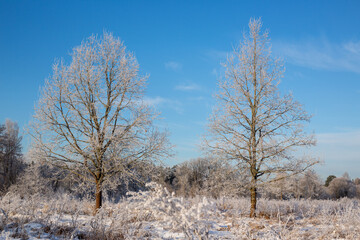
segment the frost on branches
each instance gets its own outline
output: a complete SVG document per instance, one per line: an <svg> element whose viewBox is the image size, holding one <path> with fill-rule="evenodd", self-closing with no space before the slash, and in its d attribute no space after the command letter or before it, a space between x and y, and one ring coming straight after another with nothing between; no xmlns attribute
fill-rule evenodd
<svg viewBox="0 0 360 240"><path fill-rule="evenodd" d="M126 174L128 178L134 177L132 169L139 164L155 161L166 155L170 147L167 140L167 135L158 131L151 122L158 116L142 100L147 78L139 75L139 66L133 54L127 51L123 43L111 34L105 33L101 38L94 36L87 39L79 46L73 49L71 64L67 65L61 61L54 64L52 74L41 91L41 96L36 108L30 131L32 138L32 149L33 159L47 161L58 167L65 169L84 181L92 184L95 188L96 202L95 209L101 208L102 203L102 188L104 184L113 182L119 174Z"/></svg>
<svg viewBox="0 0 360 240"><path fill-rule="evenodd" d="M248 176L251 201L251 209L250 216L255 217L256 213L257 192L260 185L265 185L269 182L281 180L275 176L287 176L301 172L318 162L311 158L298 158L292 153L298 147L315 145L314 137L305 132L303 124L309 121L310 117L298 102L294 100L291 94L282 96L277 87L284 71L281 60L271 58L271 49L267 31L261 32L262 23L260 19L251 19L249 23L249 33L245 35L238 49L234 49L233 54L229 56L225 65L225 77L219 81L219 90L216 96L218 106L210 117L209 132L204 141L205 148L213 155L230 162Z"/></svg>

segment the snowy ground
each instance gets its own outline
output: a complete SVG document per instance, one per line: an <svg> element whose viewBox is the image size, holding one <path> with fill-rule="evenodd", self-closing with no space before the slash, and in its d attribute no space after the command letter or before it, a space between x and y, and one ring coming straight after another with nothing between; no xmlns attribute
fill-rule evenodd
<svg viewBox="0 0 360 240"><path fill-rule="evenodd" d="M152 191L135 193L122 202L116 204L106 203L96 216L92 216L92 202L75 200L65 195L58 198L44 199L39 196L21 199L19 196L7 195L0 200L0 239L163 239L360 239L360 208L358 200L350 199L342 199L338 201L324 200L300 200L280 201L260 199L258 205L258 218L254 219L248 218L249 210L249 200L225 198L214 200L203 198L185 199L176 197L167 192L164 188L154 184Z"/></svg>

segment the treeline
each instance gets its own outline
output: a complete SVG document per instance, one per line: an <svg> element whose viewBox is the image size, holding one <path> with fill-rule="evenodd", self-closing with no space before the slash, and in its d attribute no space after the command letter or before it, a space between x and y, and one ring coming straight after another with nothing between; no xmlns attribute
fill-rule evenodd
<svg viewBox="0 0 360 240"><path fill-rule="evenodd" d="M90 183L82 181L74 175L68 170L52 165L44 159L34 159L30 153L26 160L22 153L22 146L21 144L22 138L19 134L19 128L17 123L10 120L6 120L5 124L0 124L0 196L10 193L18 194L21 196L27 196L37 194L50 196L57 193L61 194L64 193L70 194L80 198L89 197L93 197L94 191ZM133 164L129 162L123 166L127 171L111 179L105 183L104 188L106 196L109 200L117 201L129 191L145 190L145 184L161 175L159 172L160 168L152 164L145 162Z"/></svg>
<svg viewBox="0 0 360 240"><path fill-rule="evenodd" d="M0 124L0 193L6 192L11 185L15 183L17 179L21 172L25 169L25 165L23 161L23 157L21 151L21 141L22 139L19 135L19 129L18 125L10 120L6 120L5 124Z"/></svg>
<svg viewBox="0 0 360 240"><path fill-rule="evenodd" d="M250 179L247 178L248 174L237 171L229 164L213 159L198 158L172 167L163 169L163 184L169 189L179 195L187 197L193 197L197 195L203 195L215 198L218 198L225 195L229 196L248 197ZM326 179L325 184L314 170L309 170L303 173L291 176L284 174L279 174L273 177L279 180L264 184L259 183L259 193L260 197L272 199L337 199L345 197L351 198L360 197L360 178L351 179L347 173L340 177L331 175Z"/></svg>
<svg viewBox="0 0 360 240"><path fill-rule="evenodd" d="M126 174L117 176L106 183L104 187L105 198L115 202L125 196L128 191L136 191L145 189L145 183L151 181L157 182L165 186L172 192L179 196L192 197L199 195L217 198L222 196L243 197L248 197L250 179L246 173L233 166L227 161L210 158L198 158L170 167L159 166L146 162L134 165L128 164ZM22 195L31 195L35 194L48 195L56 193L66 193L74 195L80 198L87 197L91 198L94 193L91 185L79 180L67 170L53 166L46 162L29 159L25 165L21 144L22 138L19 134L19 126L14 122L7 120L5 124L0 125L0 194L4 194L9 191ZM330 175L324 183L318 175L312 169L301 174L290 176L278 174L274 178L279 180L264 184L259 183L259 193L260 197L272 199L338 199L344 197L352 198L360 196L360 178L351 180L347 173L340 177Z"/></svg>

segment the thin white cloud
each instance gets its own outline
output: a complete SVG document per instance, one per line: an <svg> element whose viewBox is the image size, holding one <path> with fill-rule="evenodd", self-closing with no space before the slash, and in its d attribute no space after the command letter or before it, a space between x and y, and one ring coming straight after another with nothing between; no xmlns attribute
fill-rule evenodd
<svg viewBox="0 0 360 240"><path fill-rule="evenodd" d="M206 98L202 96L197 96L193 97L189 97L188 100L193 101L202 101L206 100Z"/></svg>
<svg viewBox="0 0 360 240"><path fill-rule="evenodd" d="M323 144L341 147L358 147L358 153L360 154L360 130L356 130L352 131L344 132L329 133L325 133L317 134L318 144ZM360 159L360 155L359 156Z"/></svg>
<svg viewBox="0 0 360 240"><path fill-rule="evenodd" d="M322 69L336 71L344 71L360 73L360 42L348 42L341 44L331 43L325 40L316 39L314 40L288 43L290 42L275 42L273 45L273 49L276 54L284 57L286 62L289 62L295 65L317 69Z"/></svg>
<svg viewBox="0 0 360 240"><path fill-rule="evenodd" d="M191 84L182 84L175 86L176 91L177 90L184 91L190 91L201 90L201 89L200 85L193 83L189 83Z"/></svg>
<svg viewBox="0 0 360 240"><path fill-rule="evenodd" d="M181 71L182 69L182 64L178 62L172 61L168 61L170 62L167 62L164 64L166 69L169 69L175 71Z"/></svg>
<svg viewBox="0 0 360 240"><path fill-rule="evenodd" d="M171 109L175 111L179 114L182 114L184 110L183 109L182 103L180 101L176 100L169 99L158 96L154 97L144 97L142 100L141 104L142 104L159 109L163 108L167 109Z"/></svg>
<svg viewBox="0 0 360 240"><path fill-rule="evenodd" d="M209 50L205 52L205 56L210 59L212 60L221 61L225 61L229 55L231 53L226 51L217 50L211 49L213 50Z"/></svg>
<svg viewBox="0 0 360 240"><path fill-rule="evenodd" d="M163 103L167 102L167 99L157 96L155 97L144 97L142 101L143 104L149 106L154 107L158 106Z"/></svg>
<svg viewBox="0 0 360 240"><path fill-rule="evenodd" d="M344 44L344 48L348 51L354 54L360 55L360 41L356 42L349 42Z"/></svg>
<svg viewBox="0 0 360 240"><path fill-rule="evenodd" d="M324 166L317 167L328 169L326 172L330 174L340 175L346 171L350 173L350 175L355 176L358 174L358 170L360 166L360 129L344 132L326 133L316 134L317 140L317 145L312 149L314 154L321 158L324 162Z"/></svg>

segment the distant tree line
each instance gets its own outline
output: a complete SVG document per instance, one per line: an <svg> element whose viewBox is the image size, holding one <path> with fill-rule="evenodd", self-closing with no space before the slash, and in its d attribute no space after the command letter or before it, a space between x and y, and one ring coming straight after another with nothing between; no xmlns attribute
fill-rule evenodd
<svg viewBox="0 0 360 240"><path fill-rule="evenodd" d="M229 162L213 158L198 158L170 167L159 166L152 163L133 164L128 163L127 168L134 177L129 178L127 174L117 176L113 183L104 186L105 198L112 201L117 201L126 195L127 191L136 191L145 189L145 183L151 181L158 182L179 196L192 197L199 195L214 198L219 198L223 196L240 197L247 197L250 179L237 168L233 167ZM55 193L68 193L80 198L92 197L94 193L93 188L69 174L65 169L54 166L46 162L29 160L29 164L25 164L23 159L21 143L22 138L19 134L18 124L8 119L5 124L0 124L0 193L4 194L9 191L23 195L41 194L50 196ZM345 197L352 198L360 198L360 177L352 180L347 172L339 178L334 175L328 176L324 184L314 170L309 170L301 174L290 176L275 176L278 180L269 184L259 187L259 196L264 198L285 200L294 198L299 199L337 199Z"/></svg>
<svg viewBox="0 0 360 240"><path fill-rule="evenodd" d="M11 185L15 183L20 173L24 170L25 166L22 155L21 150L21 141L22 137L19 134L19 129L18 125L10 120L6 120L5 124L0 124L0 193L6 192Z"/></svg>
<svg viewBox="0 0 360 240"><path fill-rule="evenodd" d="M249 180L240 172L234 171L233 166L224 163L213 159L200 158L185 162L170 168L162 168L162 184L166 186L169 190L173 191L178 195L186 197L193 197L197 195L202 195L215 198L223 196L227 196L248 197L248 192ZM278 199L285 200L294 198L299 199L337 199L345 197L352 198L356 197L360 199L360 178L351 180L347 173L340 177L330 175L324 183L314 170L309 170L301 174L290 176L283 176L279 175L275 177L281 179L260 187L259 192L260 197L272 199Z"/></svg>
<svg viewBox="0 0 360 240"><path fill-rule="evenodd" d="M17 182L11 185L7 190L8 192L20 195L22 197L32 196L33 195L38 194L44 197L51 197L58 194L68 194L76 198L83 199L93 199L94 197L95 191L90 183L85 182L73 175L67 170L57 166L52 165L45 161L37 161L33 159L28 159L29 162L24 169L21 174L17 179ZM157 180L159 175L157 172L159 168L153 164L148 164L144 163L143 165L138 164L131 166L131 163L127 166L133 176L130 179L127 174L119 175L111 182L107 182L103 187L103 194L105 199L114 202L116 202L125 197L127 192L134 191L145 190L145 184L148 182Z"/></svg>

